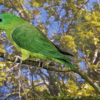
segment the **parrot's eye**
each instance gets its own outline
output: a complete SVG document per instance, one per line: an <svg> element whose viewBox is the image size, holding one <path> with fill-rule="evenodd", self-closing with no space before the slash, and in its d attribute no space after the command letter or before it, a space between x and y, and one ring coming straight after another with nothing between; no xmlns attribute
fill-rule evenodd
<svg viewBox="0 0 100 100"><path fill-rule="evenodd" d="M4 21L2 20L4 19L0 18L0 22Z"/></svg>

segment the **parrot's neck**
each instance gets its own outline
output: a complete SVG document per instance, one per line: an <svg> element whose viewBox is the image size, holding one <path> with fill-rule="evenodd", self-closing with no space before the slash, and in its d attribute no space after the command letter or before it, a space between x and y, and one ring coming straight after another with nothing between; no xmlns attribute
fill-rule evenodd
<svg viewBox="0 0 100 100"><path fill-rule="evenodd" d="M16 21L14 22L10 20L8 20L6 24L5 23L4 27L8 27L4 30L9 34L11 34L16 28L17 27L22 24L26 23L26 21L24 21L24 20L17 17L13 19Z"/></svg>
<svg viewBox="0 0 100 100"><path fill-rule="evenodd" d="M12 35L12 30L6 30L7 38L12 42L13 42L12 37L11 33Z"/></svg>

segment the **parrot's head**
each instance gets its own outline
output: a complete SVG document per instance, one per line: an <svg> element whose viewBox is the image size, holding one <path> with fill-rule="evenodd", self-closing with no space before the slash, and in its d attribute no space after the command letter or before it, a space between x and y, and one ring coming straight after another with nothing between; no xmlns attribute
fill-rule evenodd
<svg viewBox="0 0 100 100"><path fill-rule="evenodd" d="M20 18L15 15L11 14L6 14L8 13L4 14L1 14L0 17L0 29L7 31L5 30L11 30L19 25L24 22L24 20Z"/></svg>

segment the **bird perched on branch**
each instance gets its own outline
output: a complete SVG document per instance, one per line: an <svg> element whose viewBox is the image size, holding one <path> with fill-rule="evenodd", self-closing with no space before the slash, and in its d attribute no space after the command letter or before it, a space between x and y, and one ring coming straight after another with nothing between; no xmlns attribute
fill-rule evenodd
<svg viewBox="0 0 100 100"><path fill-rule="evenodd" d="M22 55L21 60L26 60L29 56L42 59L48 60L52 60L58 62L62 64L64 64L74 69L76 69L70 62L69 64L70 58L66 55L71 56L73 55L69 53L64 51L59 48L54 44L50 41L49 40L42 32L38 29L21 18L16 16L17 15L9 14L5 13L7 14L1 14L0 17L0 29L5 30L6 33L8 38L17 49L21 51Z"/></svg>

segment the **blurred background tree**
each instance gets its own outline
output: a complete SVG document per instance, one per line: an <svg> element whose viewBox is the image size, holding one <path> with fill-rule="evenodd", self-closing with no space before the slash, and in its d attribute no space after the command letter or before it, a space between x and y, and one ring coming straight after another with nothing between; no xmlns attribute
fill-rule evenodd
<svg viewBox="0 0 100 100"><path fill-rule="evenodd" d="M17 100L28 100L38 99L59 97L59 99L62 99L68 96L89 96L91 95L95 97L99 96L100 92L99 88L100 84L100 71L99 73L100 67L100 12L100 3L95 1L91 10L88 10L87 7L89 0L85 1L85 0L34 0L0 0L0 12L1 14L6 13L11 13L16 15L22 18L39 29L41 31L55 44L59 46L62 50L69 52L74 55L74 58L70 58L72 59L72 64L78 69L77 71L69 68L64 65L59 64L52 61L48 62L44 61L42 61L44 64L43 68L39 67L38 66L40 60L34 58L30 60L24 61L21 65L17 63L14 65L12 64L15 58L13 57L16 55L21 56L21 54L10 42L7 38L5 32L0 30L0 58L1 56L0 63L0 95L1 99L10 100L10 99ZM49 63L48 67L45 65ZM58 67L63 67L59 69L58 68Z"/></svg>

